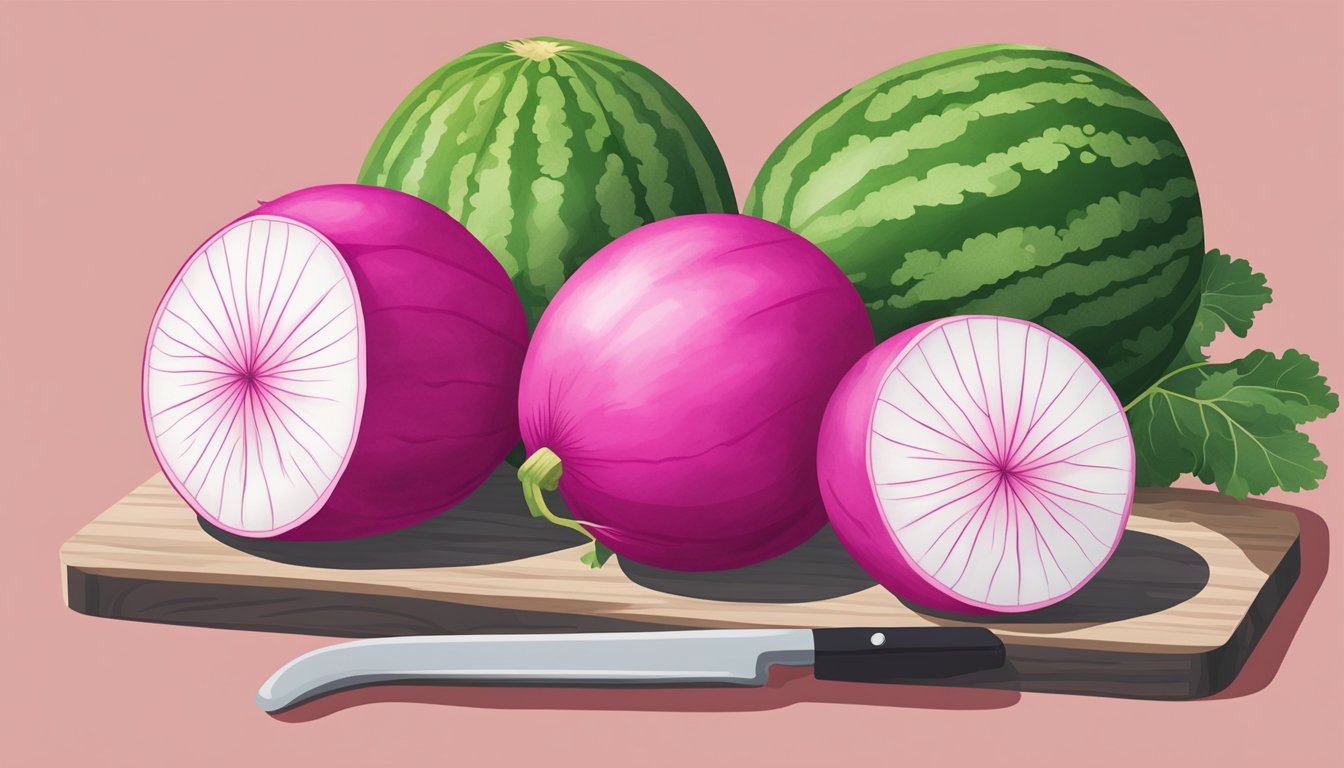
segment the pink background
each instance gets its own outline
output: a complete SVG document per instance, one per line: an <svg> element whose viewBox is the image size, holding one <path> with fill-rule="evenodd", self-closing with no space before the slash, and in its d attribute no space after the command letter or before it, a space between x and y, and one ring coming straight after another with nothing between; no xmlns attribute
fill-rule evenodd
<svg viewBox="0 0 1344 768"><path fill-rule="evenodd" d="M1337 572L1325 575L1328 531L1316 516L1304 516L1304 579L1232 691L1213 701L1161 703L995 692L826 684L787 674L767 690L600 692L457 689L393 690L359 706L310 707L298 723L270 719L250 704L258 682L289 657L325 643L319 638L112 622L76 615L61 604L57 550L64 539L155 470L137 407L142 338L156 302L178 265L205 236L261 199L312 184L352 180L377 129L406 91L435 67L471 47L498 39L540 34L582 38L632 55L662 74L697 107L721 145L741 197L760 163L789 128L842 89L903 60L940 49L991 40L1070 48L1118 70L1158 102L1183 135L1201 184L1209 244L1248 259L1268 275L1276 297L1246 342L1223 343L1219 353L1298 346L1314 354L1338 389L1344 385L1339 315L1342 36L1344 16L1338 3L969 3L659 5L652 3L489 5L297 4L44 4L0 6L0 135L4 139L0 235L4 429L0 609L0 750L16 765L97 762L114 765L395 763L679 765L720 762L787 765L850 760L1039 763L1061 762L1232 765L1339 754L1344 588ZM1344 415L1307 429L1338 470L1319 490L1287 498L1329 519L1340 511Z"/></svg>

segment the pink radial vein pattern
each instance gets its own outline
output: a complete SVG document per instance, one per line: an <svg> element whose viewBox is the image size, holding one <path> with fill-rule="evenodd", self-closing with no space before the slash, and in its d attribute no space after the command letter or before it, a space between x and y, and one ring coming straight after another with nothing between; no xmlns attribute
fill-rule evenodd
<svg viewBox="0 0 1344 768"><path fill-rule="evenodd" d="M888 525L913 565L939 590L986 608L1044 605L1074 591L1104 563L1117 544L1127 518L1133 491L1133 453L1128 427L1120 403L1094 367L1075 348L1036 325L1003 318L971 317L935 324L898 359L878 394L869 449L873 483Z"/></svg>
<svg viewBox="0 0 1344 768"><path fill-rule="evenodd" d="M144 381L147 424L156 453L175 487L198 511L226 529L242 532L271 531L297 522L325 500L350 451L360 408L360 344L358 300L343 261L324 238L300 223L260 215L238 221L204 244L185 265L163 300L150 333Z"/></svg>

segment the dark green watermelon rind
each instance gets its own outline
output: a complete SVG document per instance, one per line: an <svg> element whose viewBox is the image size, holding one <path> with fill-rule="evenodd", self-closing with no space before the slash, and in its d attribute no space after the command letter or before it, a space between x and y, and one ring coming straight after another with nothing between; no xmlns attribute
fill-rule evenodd
<svg viewBox="0 0 1344 768"><path fill-rule="evenodd" d="M504 42L483 46L449 63L417 86L395 111L373 143L359 176L358 182L395 188L427 199L458 219L491 250L515 282L533 327L558 287L582 262L619 235L651 221L681 214L736 211L736 201L724 161L704 122L680 94L651 70L617 53L585 43L554 38L533 38L569 47L539 62L510 52Z"/></svg>
<svg viewBox="0 0 1344 768"><path fill-rule="evenodd" d="M879 340L932 318L972 313L1009 315L1038 322L1070 340L1096 363L1125 403L1153 382L1180 348L1197 310L1196 286L1203 249L1202 215L1192 169L1177 135L1156 107L1124 80L1090 61L1063 52L1020 46L983 46L921 59L871 79L837 97L792 132L767 160L744 204L744 212L783 223L819 245L849 274L867 303Z"/></svg>

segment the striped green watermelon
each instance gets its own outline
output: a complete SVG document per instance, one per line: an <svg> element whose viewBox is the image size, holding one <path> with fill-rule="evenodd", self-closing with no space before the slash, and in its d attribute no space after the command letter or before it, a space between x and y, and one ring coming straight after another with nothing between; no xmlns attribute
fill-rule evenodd
<svg viewBox="0 0 1344 768"><path fill-rule="evenodd" d="M1143 94L1111 71L1081 57L1056 50L1012 45L989 45L956 50L913 61L872 78L841 94L798 126L769 157L749 193L743 212L781 223L815 242L847 272L868 305L879 341L919 323L951 315L994 314L1035 321L1070 340L1096 363L1125 403L1155 381L1183 343L1197 310L1197 284L1204 247L1200 201L1190 163L1173 127Z"/></svg>
<svg viewBox="0 0 1344 768"><path fill-rule="evenodd" d="M619 54L581 42L549 38L497 42L471 51L436 71L410 93L387 121L369 152L358 177L360 183L394 188L433 202L465 225L500 261L516 285L533 326L554 293L579 264L616 237L650 221L683 214L736 211L736 201L721 154L700 117L679 93L649 69Z"/></svg>

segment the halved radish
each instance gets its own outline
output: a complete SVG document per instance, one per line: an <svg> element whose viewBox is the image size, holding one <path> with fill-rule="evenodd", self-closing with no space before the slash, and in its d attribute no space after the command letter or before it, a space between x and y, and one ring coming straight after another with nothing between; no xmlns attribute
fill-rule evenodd
<svg viewBox="0 0 1344 768"><path fill-rule="evenodd" d="M465 228L434 206L400 192L368 186L336 185L301 190L272 201L226 226L197 249L169 286L150 327L143 367L143 407L151 445L170 483L198 514L217 527L243 536L306 539L344 538L389 531L437 514L475 490L519 439L515 397L528 333L521 303L502 267Z"/></svg>
<svg viewBox="0 0 1344 768"><path fill-rule="evenodd" d="M1134 447L1121 404L1093 364L1064 339L1031 322L990 316L962 316L916 325L880 345L850 370L829 402L819 439L818 472L827 511L840 540L867 572L897 595L929 608L972 614L1028 611L1062 600L1085 584L1116 550L1130 511L1134 488Z"/></svg>

